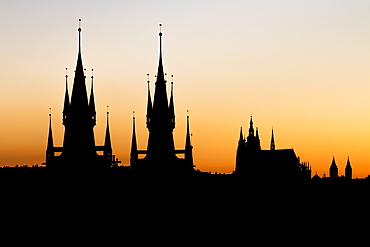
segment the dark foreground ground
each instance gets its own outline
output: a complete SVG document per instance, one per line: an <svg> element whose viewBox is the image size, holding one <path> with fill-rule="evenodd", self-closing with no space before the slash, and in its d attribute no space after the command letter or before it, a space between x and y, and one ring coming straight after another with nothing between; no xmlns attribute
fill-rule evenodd
<svg viewBox="0 0 370 247"><path fill-rule="evenodd" d="M126 173L121 170L94 173L64 174L48 172L45 168L30 170L0 170L0 194L2 218L1 223L11 229L22 232L36 230L40 236L56 233L55 239L64 239L76 234L81 237L82 232L87 232L86 238L90 240L103 236L116 242L118 237L125 239L135 236L137 243L163 241L170 236L181 242L193 241L194 236L215 240L242 238L247 242L252 238L263 242L278 238L286 242L292 241L297 245L319 236L329 238L328 231L353 229L361 226L362 231L368 229L366 218L369 213L370 186L368 180L356 180L336 182L324 181L287 182L277 181L250 181L229 175L220 175L200 174L182 177L158 176L139 176ZM300 236L299 243L296 243L293 236ZM341 233L335 232L336 236L345 237ZM170 244L177 246L178 242Z"/></svg>

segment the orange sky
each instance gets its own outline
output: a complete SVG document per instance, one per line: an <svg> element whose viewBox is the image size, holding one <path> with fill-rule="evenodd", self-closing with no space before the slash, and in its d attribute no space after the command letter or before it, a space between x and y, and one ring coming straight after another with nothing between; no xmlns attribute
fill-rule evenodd
<svg viewBox="0 0 370 247"><path fill-rule="evenodd" d="M186 109L190 111L195 166L202 171L229 173L234 170L236 149L240 127L248 128L250 114L253 114L255 126L259 128L262 148L268 149L272 125L274 129L276 148L294 148L301 160L310 162L314 174L327 174L333 155L342 176L349 155L355 177L366 177L370 172L370 158L368 154L370 138L370 85L369 81L370 53L370 3L366 1L323 0L299 1L288 0L236 1L123 1L89 1L89 5L83 1L4 1L0 2L0 28L2 39L0 45L0 165L42 164L45 160L49 108L52 108L55 145L61 145L64 131L61 120L64 91L65 68L69 67L70 87L77 54L77 36L78 18L82 19L82 47L83 61L89 79L93 67L98 121L95 130L96 144L103 144L106 106L110 106L111 133L114 152L124 165L129 165L132 112L136 110L138 149L145 149L148 135L145 125L145 117L147 90L146 75L149 72L153 93L158 57L158 24L163 23L163 55L165 72L174 75L176 117L175 141L177 149L183 149L185 142Z"/></svg>

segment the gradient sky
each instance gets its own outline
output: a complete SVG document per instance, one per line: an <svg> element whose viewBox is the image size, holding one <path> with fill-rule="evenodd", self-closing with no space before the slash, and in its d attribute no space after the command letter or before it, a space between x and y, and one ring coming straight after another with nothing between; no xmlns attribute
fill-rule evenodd
<svg viewBox="0 0 370 247"><path fill-rule="evenodd" d="M174 75L174 87L177 126L174 132L176 148L181 149L185 146L186 109L190 111L192 138L195 165L202 171L230 173L234 170L236 149L241 125L247 131L251 114L259 130L262 148L268 149L273 125L277 148L293 148L302 161L310 162L314 174L327 174L334 155L340 175L344 175L346 160L350 157L354 177L366 177L370 172L370 0L260 0L250 1L246 0L130 1L51 1L1 0L0 7L0 166L26 165L40 164L45 161L49 108L52 108L55 145L62 146L64 128L61 121L65 82L65 68L69 69L69 85L71 89L77 56L78 18L82 18L82 56L88 79L94 69L95 96L97 108L96 145L103 145L106 116L106 106L109 105L113 151L124 165L128 165L132 130L132 112L136 110L138 147L142 150L146 148L148 134L145 124L147 73L149 73L153 92L158 59L158 24L163 23L163 56L165 72Z"/></svg>

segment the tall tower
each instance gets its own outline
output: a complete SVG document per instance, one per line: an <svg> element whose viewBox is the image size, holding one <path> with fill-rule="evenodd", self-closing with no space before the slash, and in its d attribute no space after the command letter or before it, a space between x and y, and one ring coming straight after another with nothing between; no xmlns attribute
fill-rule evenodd
<svg viewBox="0 0 370 247"><path fill-rule="evenodd" d="M63 147L63 151L61 155L65 161L65 164L83 166L96 160L97 154L95 149L94 128L96 121L95 105L94 98L93 89L91 89L90 101L88 101L87 91L85 82L85 78L81 52L81 26L78 29L79 36L78 43L78 53L73 86L70 103L69 101L67 88L66 90L63 115L63 124L65 128Z"/></svg>
<svg viewBox="0 0 370 247"><path fill-rule="evenodd" d="M174 143L173 131L175 127L174 88L173 80L171 81L170 96L168 99L167 90L167 83L163 67L162 54L162 33L160 29L159 36L159 59L155 85L153 101L150 92L150 82L148 78L148 93L147 102L146 125L149 132L147 150L137 150L135 127L135 118L133 122L133 132L131 150L131 160L130 158L131 167L137 170L163 173L174 172L182 173L184 171L194 171L193 164L192 147L190 141L189 119L187 117L187 131L185 149L176 151ZM138 154L145 154L145 158L139 159ZM176 154L183 154L185 158L179 158Z"/></svg>
<svg viewBox="0 0 370 247"><path fill-rule="evenodd" d="M107 114L107 121L105 141L103 146L95 146L94 127L96 124L96 115L94 91L94 76L91 76L91 91L89 97L87 91L81 51L81 28L79 23L78 34L78 54L71 97L69 96L68 85L68 75L65 76L66 80L66 86L64 98L63 117L63 124L65 128L63 146L61 147L54 147L52 138L51 123L51 118L50 121L48 145L46 153L46 166L56 168L89 169L94 168L109 167L114 163L113 159L110 135L108 113ZM101 151L103 154L99 156L98 151ZM55 152L61 153L56 157Z"/></svg>
<svg viewBox="0 0 370 247"><path fill-rule="evenodd" d="M350 164L350 160L348 156L347 163L345 169L345 178L348 179L352 179L352 168Z"/></svg>
<svg viewBox="0 0 370 247"><path fill-rule="evenodd" d="M159 60L155 86L154 99L152 104L148 102L148 105L153 105L147 108L147 127L149 131L149 135L146 158L158 162L169 162L176 159L173 135L173 130L175 127L175 121L172 90L173 85L172 83L171 90L170 106L168 102L166 86L167 81L165 80L162 59L162 32L159 32Z"/></svg>
<svg viewBox="0 0 370 247"><path fill-rule="evenodd" d="M338 168L335 161L335 158L333 157L331 165L329 170L330 178L337 178L338 176Z"/></svg>

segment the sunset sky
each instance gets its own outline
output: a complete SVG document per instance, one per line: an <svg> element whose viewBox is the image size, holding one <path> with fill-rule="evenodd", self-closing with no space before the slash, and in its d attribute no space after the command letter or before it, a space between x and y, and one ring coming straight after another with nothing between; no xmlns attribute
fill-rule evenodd
<svg viewBox="0 0 370 247"><path fill-rule="evenodd" d="M230 173L234 170L236 150L240 127L247 131L251 114L260 134L262 149L269 149L272 126L274 130L276 148L293 148L302 161L310 162L313 174L327 175L334 155L340 175L344 175L344 169L349 155L354 177L366 177L370 171L370 1L366 0L226 0L150 1L133 0L119 1L107 0L101 1L1 0L0 8L0 166L31 165L44 163L48 128L48 114L51 107L55 146L62 146L64 129L61 119L65 87L65 68L68 68L70 91L77 58L78 34L78 19L82 18L82 59L89 79L93 68L97 110L96 145L103 145L107 108L109 104L113 152L124 164L128 166L132 131L132 112L136 111L138 148L146 149L148 133L145 124L147 89L147 74L150 73L151 89L153 93L158 60L158 24L162 23L164 68L168 75L174 75L174 92L177 124L174 133L176 149L183 149L185 144L186 110L190 112L192 139L195 167L202 171Z"/></svg>

